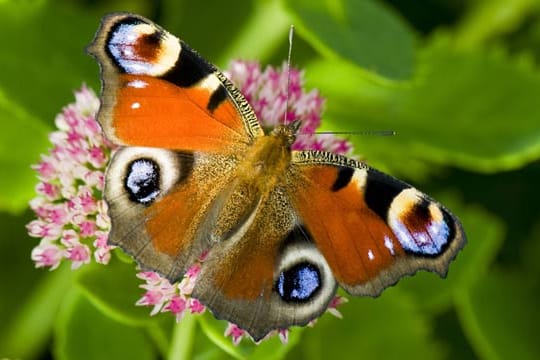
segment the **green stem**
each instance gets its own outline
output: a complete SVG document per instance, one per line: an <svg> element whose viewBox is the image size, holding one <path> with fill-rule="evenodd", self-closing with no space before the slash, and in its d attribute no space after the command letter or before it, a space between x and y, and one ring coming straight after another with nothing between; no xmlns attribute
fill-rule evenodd
<svg viewBox="0 0 540 360"><path fill-rule="evenodd" d="M196 317L188 313L184 316L180 322L175 325L173 332L171 344L169 350L167 359L172 360L177 360L190 359L191 357L196 325Z"/></svg>
<svg viewBox="0 0 540 360"><path fill-rule="evenodd" d="M169 340L167 335L163 328L158 324L153 323L146 328L148 334L153 341L157 348L160 353L161 357L165 358L169 351Z"/></svg>
<svg viewBox="0 0 540 360"><path fill-rule="evenodd" d="M2 352L1 356L9 356L15 358L28 359L35 358L43 348L50 337L58 311L63 302L66 293L69 289L72 283L72 271L66 266L62 266L43 279L22 307L20 307L18 313L14 318L11 325L4 338L0 340L0 348Z"/></svg>

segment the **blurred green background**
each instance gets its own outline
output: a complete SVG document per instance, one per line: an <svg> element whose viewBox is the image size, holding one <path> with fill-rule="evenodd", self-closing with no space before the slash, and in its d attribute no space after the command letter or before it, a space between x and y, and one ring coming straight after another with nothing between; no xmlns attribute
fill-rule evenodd
<svg viewBox="0 0 540 360"><path fill-rule="evenodd" d="M384 358L421 359L473 358L494 359L539 359L540 225L540 0L336 0L184 1L0 0L0 169L0 229L0 357L27 359L215 359L238 358L269 359ZM286 57L288 25L294 24L298 30L293 47L293 65L305 69L308 88L317 87L328 100L322 127L336 131L396 130L397 137L351 136L356 151L372 165L408 181L447 205L462 220L470 242L451 265L446 281L426 272L404 279L377 299L355 298L342 307L343 321L326 314L313 329L294 328L287 346L274 339L258 347L245 340L238 348L222 336L226 325L207 314L200 319L188 318L176 326L171 315L148 316L149 309L132 305L142 293L133 268L115 261L109 266L89 265L73 273L66 264L53 272L35 270L29 252L38 242L27 235L24 225L34 217L26 204L34 195L35 173L29 168L49 146L47 135L53 128L55 114L73 99L73 90L85 83L97 91L99 84L97 64L83 52L104 13L118 10L138 12L161 24L223 69L234 58L255 59L264 64L281 64Z"/></svg>

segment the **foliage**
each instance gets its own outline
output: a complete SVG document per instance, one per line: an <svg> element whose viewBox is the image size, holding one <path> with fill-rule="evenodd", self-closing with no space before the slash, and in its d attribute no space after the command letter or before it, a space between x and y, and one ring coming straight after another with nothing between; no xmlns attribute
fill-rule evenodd
<svg viewBox="0 0 540 360"><path fill-rule="evenodd" d="M540 319L536 300L540 294L540 269L535 255L540 249L540 195L537 188L540 178L540 108L537 101L540 90L540 7L536 0L404 1L378 0L349 1L242 0L233 6L224 1L173 1L5 0L0 2L0 29L4 48L0 56L0 115L4 127L0 135L0 165L2 169L0 201L0 278L4 287L0 299L0 357L16 358L103 359L126 357L134 359L223 359L227 358L280 359L356 358L360 355L381 358L540 358L540 346L535 337ZM324 316L314 329L294 329L285 347L276 339L258 346L244 341L237 347L223 337L224 325L207 314L199 319L188 317L175 325L170 316L149 317L144 309L133 306L139 294L132 264L116 256L108 267L93 264L73 272L63 267L51 273L34 270L29 254L36 241L27 237L24 226L29 220L28 201L33 195L34 173L28 169L48 146L48 137L55 115L83 82L98 89L98 67L82 50L91 39L103 13L118 10L137 12L149 17L180 36L209 59L222 66L232 59L244 57L279 64L286 58L288 25L293 22L298 30L293 45L293 63L306 69L307 85L318 88L327 99L324 127L334 131L395 130L396 137L350 136L357 154L364 156L370 164L404 178L448 205L463 222L470 242L452 265L446 281L426 272L404 280L377 299L353 299L343 307L343 321Z"/></svg>

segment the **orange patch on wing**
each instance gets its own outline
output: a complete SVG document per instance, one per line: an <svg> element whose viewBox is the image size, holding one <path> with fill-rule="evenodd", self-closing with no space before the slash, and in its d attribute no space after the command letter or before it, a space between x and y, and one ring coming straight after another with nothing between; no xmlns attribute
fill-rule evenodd
<svg viewBox="0 0 540 360"><path fill-rule="evenodd" d="M262 246L251 246L245 245L240 249L235 249L235 253L233 257L223 256L219 263L219 268L214 279L214 286L222 291L225 296L230 299L241 300L255 300L261 296L268 298L272 292L274 268L278 253L277 246L266 246L259 244ZM250 243L249 237L245 243ZM251 239L251 244L253 243L255 239Z"/></svg>
<svg viewBox="0 0 540 360"><path fill-rule="evenodd" d="M363 193L354 180L341 190L334 192L331 189L338 173L338 168L327 166L307 166L301 168L303 175L310 180L301 182L303 188L297 190L293 200L301 218L308 229L332 270L338 282L349 285L361 285L378 276L381 271L389 267L399 256L403 254L403 250L390 228L366 204L363 199Z"/></svg>
<svg viewBox="0 0 540 360"><path fill-rule="evenodd" d="M197 87L181 88L166 81L148 76L136 75L121 75L120 80L121 86L118 91L117 100L113 113L113 126L116 135L124 144L180 150L196 150L214 152L228 150L233 143L246 141L245 129L240 115L229 99L225 100L213 113L208 111L207 107L211 94L209 90Z"/></svg>
<svg viewBox="0 0 540 360"><path fill-rule="evenodd" d="M200 189L194 183L189 183L177 189L158 201L146 210L147 217L146 230L156 251L170 255L176 256L186 249L193 242L191 229L194 224L198 222L199 216L200 206L202 202L200 198Z"/></svg>

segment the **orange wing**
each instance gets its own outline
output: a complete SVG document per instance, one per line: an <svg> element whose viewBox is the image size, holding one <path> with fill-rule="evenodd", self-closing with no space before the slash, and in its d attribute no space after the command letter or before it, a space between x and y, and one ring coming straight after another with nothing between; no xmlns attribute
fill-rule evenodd
<svg viewBox="0 0 540 360"><path fill-rule="evenodd" d="M403 276L424 269L437 272L442 276L446 275L448 264L465 244L466 240L460 223L447 209L409 185L366 166L359 162L331 154L318 152L305 152L295 154L299 180L297 189L292 194L292 200L301 220L328 263L338 283L352 294L377 296L385 288L395 283Z"/></svg>
<svg viewBox="0 0 540 360"><path fill-rule="evenodd" d="M103 84L102 103L98 119L110 140L122 145L156 147L177 150L195 150L213 152L231 151L231 145L251 143L252 138L264 135L248 102L226 77L183 42L147 19L133 14L116 13L104 18L93 42L87 50L100 62Z"/></svg>

